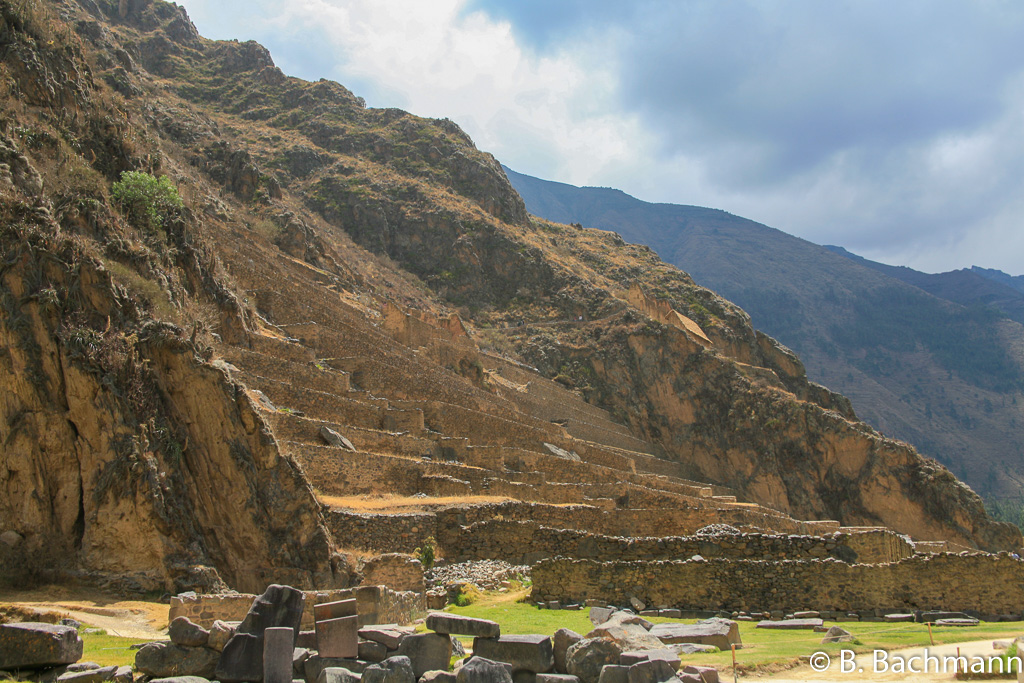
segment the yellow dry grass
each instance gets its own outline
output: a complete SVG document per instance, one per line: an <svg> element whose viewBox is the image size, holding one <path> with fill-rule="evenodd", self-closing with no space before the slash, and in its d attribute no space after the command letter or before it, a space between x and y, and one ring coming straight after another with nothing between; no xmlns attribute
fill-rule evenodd
<svg viewBox="0 0 1024 683"><path fill-rule="evenodd" d="M467 504L481 504L506 502L514 500L508 497L479 495L475 496L420 497L389 495L370 495L343 497L318 494L320 502L333 508L340 508L358 512L371 512L380 514L416 512L439 506Z"/></svg>

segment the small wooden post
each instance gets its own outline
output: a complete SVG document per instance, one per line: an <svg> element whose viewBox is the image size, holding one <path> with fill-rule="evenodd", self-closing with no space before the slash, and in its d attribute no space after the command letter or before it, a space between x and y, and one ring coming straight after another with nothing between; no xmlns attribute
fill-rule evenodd
<svg viewBox="0 0 1024 683"><path fill-rule="evenodd" d="M927 625L929 634L930 641L932 648L935 645L932 630L932 623L927 621Z"/></svg>
<svg viewBox="0 0 1024 683"><path fill-rule="evenodd" d="M735 643L731 644L732 661L733 671L734 683L738 683L738 678L736 658L736 647Z"/></svg>

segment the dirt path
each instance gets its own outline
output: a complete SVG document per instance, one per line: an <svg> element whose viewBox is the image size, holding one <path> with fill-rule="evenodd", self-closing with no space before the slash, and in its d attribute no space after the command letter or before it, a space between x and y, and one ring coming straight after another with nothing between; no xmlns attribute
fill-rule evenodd
<svg viewBox="0 0 1024 683"><path fill-rule="evenodd" d="M31 613L55 615L72 618L86 625L103 629L111 635L151 640L166 638L169 606L161 603L133 600L127 600L92 589L83 589L58 586L53 586L26 592L10 593L0 593L0 611L14 611L24 618L31 618Z"/></svg>
<svg viewBox="0 0 1024 683"><path fill-rule="evenodd" d="M946 668L943 664L944 658L957 656L958 651L971 662L973 657L989 657L1003 653L993 649L993 640L987 639L925 648L917 647L889 651L876 665L873 653L858 654L844 672L840 661L835 656L825 671L816 671L808 664L768 678L773 683L804 683L808 681L818 681L832 683L841 683L845 681L954 681L952 660ZM934 656L938 660L931 660L927 671L916 672L912 671L892 672L899 667L898 658L919 671L924 668L924 655Z"/></svg>

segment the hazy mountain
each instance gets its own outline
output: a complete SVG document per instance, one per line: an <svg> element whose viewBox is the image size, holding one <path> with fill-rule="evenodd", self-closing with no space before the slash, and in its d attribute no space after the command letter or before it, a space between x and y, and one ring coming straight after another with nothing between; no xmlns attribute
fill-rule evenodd
<svg viewBox="0 0 1024 683"><path fill-rule="evenodd" d="M751 315L753 324L800 353L810 378L850 397L859 416L886 434L906 440L946 464L980 492L1013 496L1024 491L1024 478L1019 473L1024 445L1024 335L1022 301L1012 286L1020 280L978 269L932 276L846 256L772 228L722 211L692 206L647 203L609 188L582 188L537 179L505 169L530 212L554 220L617 231L627 240L646 244L701 283L740 305Z"/></svg>

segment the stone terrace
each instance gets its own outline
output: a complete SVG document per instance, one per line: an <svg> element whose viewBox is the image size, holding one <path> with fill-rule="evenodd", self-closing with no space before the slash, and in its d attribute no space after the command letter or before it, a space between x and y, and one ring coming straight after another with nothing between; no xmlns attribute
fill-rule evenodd
<svg viewBox="0 0 1024 683"><path fill-rule="evenodd" d="M605 411L520 363L480 351L458 328L435 327L392 306L384 316L348 301L329 274L295 260L270 259L264 252L274 248L238 233L224 236L232 274L256 302L265 324L242 345L222 344L217 353L233 367L232 376L252 391L283 452L295 458L316 490L324 496L426 495L424 512L366 515L342 509L328 510L328 520L340 546L379 552L410 552L433 536L449 558L498 557L518 562L553 556L680 560L699 553L715 557L830 557L884 562L902 558L914 552L905 541L884 530L842 531L836 521L798 521L776 510L738 501L726 487L689 480L683 465L658 457L660 449L634 436ZM429 497L504 496L515 502L441 507L429 505ZM712 523L729 524L753 535L710 541L689 535ZM475 383L450 369L466 365L483 368L489 381ZM346 437L355 450L328 445L320 434L325 427ZM276 262L282 269L267 273L267 264ZM400 343L415 338L417 348Z"/></svg>

